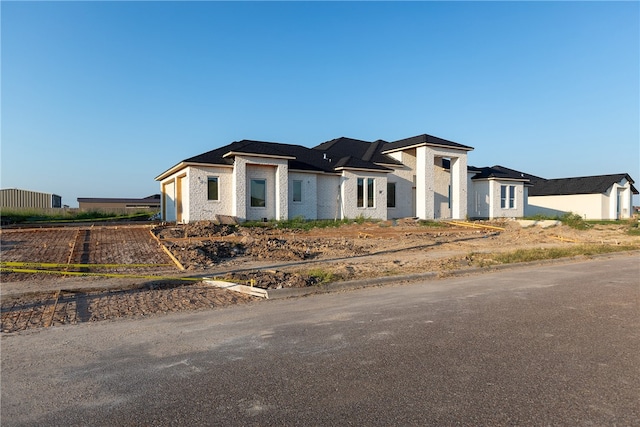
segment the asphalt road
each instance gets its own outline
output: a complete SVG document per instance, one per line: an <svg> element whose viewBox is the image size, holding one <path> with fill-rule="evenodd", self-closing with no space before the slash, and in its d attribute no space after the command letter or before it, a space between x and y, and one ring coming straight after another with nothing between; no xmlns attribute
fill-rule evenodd
<svg viewBox="0 0 640 427"><path fill-rule="evenodd" d="M124 320L52 328L2 336L1 425L94 425L278 425L492 425L640 426L640 259L636 253L580 262L510 269L494 273L273 301L209 311L158 316L140 320Z"/></svg>

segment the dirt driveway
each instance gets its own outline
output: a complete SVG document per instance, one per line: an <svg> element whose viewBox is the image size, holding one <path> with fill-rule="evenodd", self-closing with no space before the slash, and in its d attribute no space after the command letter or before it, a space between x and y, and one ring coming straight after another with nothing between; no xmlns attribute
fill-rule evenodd
<svg viewBox="0 0 640 427"><path fill-rule="evenodd" d="M640 243L640 238L627 235L625 225L598 226L582 231L559 225L546 228L536 225L524 228L516 221L477 222L484 228L445 224L426 226L412 219L396 221L344 225L338 228L315 229L306 231L228 226L205 222L183 225L152 225L76 226L48 228L4 229L0 232L2 261L6 270L0 273L2 302L2 331L6 333L29 328L164 313L189 309L204 309L254 301L254 297L207 286L198 279L204 276L213 276L265 288L313 286L323 280L337 281L423 272L446 272L470 267L470 253L492 253L525 248L563 246L587 243L614 245Z"/></svg>

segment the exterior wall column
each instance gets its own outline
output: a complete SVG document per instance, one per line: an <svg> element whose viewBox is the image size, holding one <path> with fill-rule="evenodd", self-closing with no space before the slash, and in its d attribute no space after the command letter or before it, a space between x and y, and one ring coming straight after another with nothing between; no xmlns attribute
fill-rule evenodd
<svg viewBox="0 0 640 427"><path fill-rule="evenodd" d="M276 202L275 211L276 219L280 220L284 220L288 219L288 164L284 160L283 164L279 164L276 169L275 178L275 184Z"/></svg>
<svg viewBox="0 0 640 427"><path fill-rule="evenodd" d="M453 199L451 213L452 219L465 219L467 216L467 160L465 156L455 158L451 158L451 195Z"/></svg>
<svg viewBox="0 0 640 427"><path fill-rule="evenodd" d="M246 161L237 156L234 159L234 165L232 179L233 195L232 214L242 221L246 219L247 215L247 208L246 204L247 196L246 167Z"/></svg>
<svg viewBox="0 0 640 427"><path fill-rule="evenodd" d="M434 196L434 154L433 150L425 146L416 147L416 216L420 219L426 219L424 220L434 219L434 205L435 201Z"/></svg>

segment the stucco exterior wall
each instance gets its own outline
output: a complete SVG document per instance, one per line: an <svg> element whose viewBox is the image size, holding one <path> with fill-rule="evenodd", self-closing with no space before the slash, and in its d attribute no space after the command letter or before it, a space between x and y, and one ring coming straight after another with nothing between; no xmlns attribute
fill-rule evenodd
<svg viewBox="0 0 640 427"><path fill-rule="evenodd" d="M228 167L188 167L189 188L188 220L191 222L205 220L214 220L216 215L233 215L233 194L232 190L233 172L232 168ZM208 177L218 177L218 190L219 200L208 200Z"/></svg>
<svg viewBox="0 0 640 427"><path fill-rule="evenodd" d="M533 216L538 214L550 216L559 216L571 212L579 215L586 219L594 219L598 220L605 219L612 219L607 217L608 205L608 198L601 194L585 194L581 195L538 196L529 196L528 201L527 216Z"/></svg>
<svg viewBox="0 0 640 427"><path fill-rule="evenodd" d="M312 220L318 218L318 185L317 174L309 173L289 172L289 199L288 206L289 210L288 217L290 219L297 217L301 217ZM293 202L293 182L298 180L302 182L302 200L299 202Z"/></svg>
<svg viewBox="0 0 640 427"><path fill-rule="evenodd" d="M456 219L464 219L467 215L467 152L462 150L446 149L437 147L421 146L416 148L416 215L422 219L429 219L440 218L436 213L436 201L441 209L443 199L436 200L436 195L438 190L436 180L436 157L447 158L451 159L450 178L452 198L450 217Z"/></svg>
<svg viewBox="0 0 640 427"><path fill-rule="evenodd" d="M343 172L341 183L342 194L344 199L342 205L343 209L342 218L355 218L360 217L384 220L387 220L386 191L387 178L386 173L368 172L356 172L347 170ZM358 178L374 178L374 207L366 207L367 192L366 183L364 188L365 207L357 207L357 184Z"/></svg>
<svg viewBox="0 0 640 427"><path fill-rule="evenodd" d="M520 218L524 216L524 186L522 182L494 180L489 180L490 192L490 198L489 219L498 218ZM515 186L515 208L501 208L501 185Z"/></svg>
<svg viewBox="0 0 640 427"><path fill-rule="evenodd" d="M286 219L288 214L288 160L282 159L235 155L234 160L234 167L232 180L234 203L233 215L237 217L239 221L269 219ZM250 207L250 187L251 179L265 179L267 188L266 193L266 207Z"/></svg>
<svg viewBox="0 0 640 427"><path fill-rule="evenodd" d="M625 178L622 182L614 184L606 194L608 201L608 210L606 213L606 219L624 219L631 218L633 213L632 208L633 205L632 200L633 195L631 191L630 183Z"/></svg>
<svg viewBox="0 0 640 427"><path fill-rule="evenodd" d="M272 166L254 165L247 165L246 172L246 183L247 187L246 192L246 220L260 220L264 218L271 220L276 218L276 168ZM266 196L265 207L252 207L250 202L251 192L250 188L252 179L264 179L266 182Z"/></svg>
<svg viewBox="0 0 640 427"><path fill-rule="evenodd" d="M414 181L416 161L415 149L405 151L390 153L390 156L403 163L404 167L395 168L394 171L387 176L387 181L396 183L396 208L388 208L387 218L403 218L416 216L415 209L415 188Z"/></svg>
<svg viewBox="0 0 640 427"><path fill-rule="evenodd" d="M337 175L317 175L317 219L342 219L342 201L340 195L340 185L341 177Z"/></svg>
<svg viewBox="0 0 640 427"><path fill-rule="evenodd" d="M189 173L188 168L182 169L167 177L161 181L161 211L164 221L173 222L188 222L189 218L188 208L189 204Z"/></svg>
<svg viewBox="0 0 640 427"><path fill-rule="evenodd" d="M468 214L471 219L478 218L489 218L490 212L490 203L491 199L490 194L490 183L486 180L481 181L470 181L469 190L468 210Z"/></svg>
<svg viewBox="0 0 640 427"><path fill-rule="evenodd" d="M168 222L172 222L176 221L175 188L175 176L166 179L161 182L161 205L162 219Z"/></svg>
<svg viewBox="0 0 640 427"><path fill-rule="evenodd" d="M451 218L451 208L449 200L449 194L451 182L451 175L448 170L443 169L442 164L442 158L435 158L434 171L434 218Z"/></svg>

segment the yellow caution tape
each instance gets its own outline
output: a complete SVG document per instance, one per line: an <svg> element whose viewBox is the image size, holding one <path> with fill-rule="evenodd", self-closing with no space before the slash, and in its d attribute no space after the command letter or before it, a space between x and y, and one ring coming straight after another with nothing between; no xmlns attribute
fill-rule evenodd
<svg viewBox="0 0 640 427"><path fill-rule="evenodd" d="M139 275L127 274L107 273L77 272L50 270L27 269L21 268L12 268L0 267L0 272L26 273L39 274L55 274L77 276L96 276L101 277L124 278L149 279L150 280L169 280L192 281L202 281L202 278L178 277L159 276L149 275Z"/></svg>
<svg viewBox="0 0 640 427"><path fill-rule="evenodd" d="M78 264L53 263L33 262L0 262L0 265L4 267L21 267L44 268L65 268L69 267L74 268L120 268L124 267L131 268L154 267L167 267L174 266L171 264L158 264L154 263L146 264Z"/></svg>

